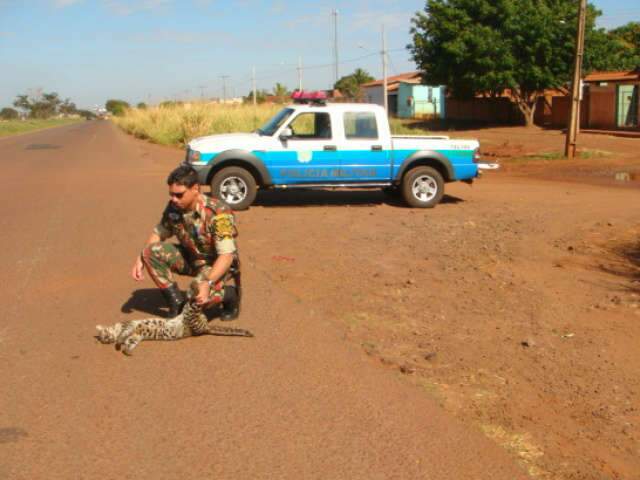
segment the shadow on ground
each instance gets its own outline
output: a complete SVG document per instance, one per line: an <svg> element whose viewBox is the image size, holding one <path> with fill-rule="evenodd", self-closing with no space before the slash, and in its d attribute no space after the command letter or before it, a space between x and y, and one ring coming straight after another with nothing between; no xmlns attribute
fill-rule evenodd
<svg viewBox="0 0 640 480"><path fill-rule="evenodd" d="M628 278L634 282L634 286L630 289L640 291L640 239L617 246L612 249L613 253L618 257L620 261L613 265L603 265L599 268L608 273Z"/></svg>
<svg viewBox="0 0 640 480"><path fill-rule="evenodd" d="M139 312L156 317L166 318L168 312L164 298L158 288L152 288L150 289L141 289L133 291L130 297L121 307L121 312L126 313ZM209 321L219 317L221 312L219 305L215 305L204 311Z"/></svg>
<svg viewBox="0 0 640 480"><path fill-rule="evenodd" d="M274 190L260 191L253 205L268 207L293 207L316 206L368 206L384 204L401 208L408 208L400 196L387 194L377 190L340 190L336 191L295 189L286 191L280 190ZM445 195L440 202L444 204L452 204L463 202L461 198Z"/></svg>
<svg viewBox="0 0 640 480"><path fill-rule="evenodd" d="M131 297L121 306L121 312L126 313L131 313L135 311L143 312L155 316L163 317L166 316L167 311L165 307L166 303L159 289L155 288L149 289L139 289L132 292Z"/></svg>

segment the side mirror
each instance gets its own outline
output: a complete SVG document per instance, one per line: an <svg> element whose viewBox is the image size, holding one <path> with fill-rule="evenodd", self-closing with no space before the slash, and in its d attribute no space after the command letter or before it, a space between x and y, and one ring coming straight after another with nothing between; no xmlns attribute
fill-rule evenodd
<svg viewBox="0 0 640 480"><path fill-rule="evenodd" d="M279 138L280 138L281 141L285 141L293 136L293 132L291 128L284 128L280 134Z"/></svg>

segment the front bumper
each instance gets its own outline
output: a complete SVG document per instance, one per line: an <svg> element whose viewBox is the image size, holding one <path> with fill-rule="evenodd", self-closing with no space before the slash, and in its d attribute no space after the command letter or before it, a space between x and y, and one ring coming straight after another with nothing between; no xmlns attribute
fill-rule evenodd
<svg viewBox="0 0 640 480"><path fill-rule="evenodd" d="M208 184L208 180L210 169L211 171L212 166L208 164L192 164L186 161L183 161L182 164L190 167L194 169L198 176L198 180L201 185L205 185Z"/></svg>

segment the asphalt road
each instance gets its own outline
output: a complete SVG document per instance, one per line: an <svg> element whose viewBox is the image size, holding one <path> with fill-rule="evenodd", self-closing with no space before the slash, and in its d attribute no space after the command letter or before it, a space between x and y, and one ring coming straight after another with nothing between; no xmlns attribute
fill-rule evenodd
<svg viewBox="0 0 640 480"><path fill-rule="evenodd" d="M322 305L303 304L291 297L257 267L244 264L245 296L241 318L234 325L253 330L256 338L200 337L177 342L144 342L130 359L93 339L95 324L144 317L158 312L162 299L149 281L138 284L128 277L131 264L167 201L164 180L168 171L181 160L181 151L149 145L125 136L109 123L96 121L0 139L0 175L4 207L0 220L0 250L3 254L0 330L0 479L92 479L96 478L217 479L509 479L526 478L504 451L480 434L461 425L423 393L374 361L343 339L340 329L322 316ZM251 255L251 245L239 240L243 255Z"/></svg>

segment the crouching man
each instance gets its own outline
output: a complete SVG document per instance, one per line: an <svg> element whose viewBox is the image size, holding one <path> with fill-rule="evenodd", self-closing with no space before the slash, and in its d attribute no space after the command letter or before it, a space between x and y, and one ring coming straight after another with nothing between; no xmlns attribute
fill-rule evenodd
<svg viewBox="0 0 640 480"><path fill-rule="evenodd" d="M170 173L167 180L170 200L159 223L154 229L140 255L136 258L131 275L137 281L144 280L144 268L161 291L169 306L169 317L174 317L180 313L187 300L175 281L174 273L196 277L191 283L189 300L203 309L222 303L221 320L233 320L239 316L239 262L235 239L237 232L233 213L227 205L216 199L208 197L201 193L196 171L188 166L180 166ZM176 244L166 242L173 235L180 242Z"/></svg>

